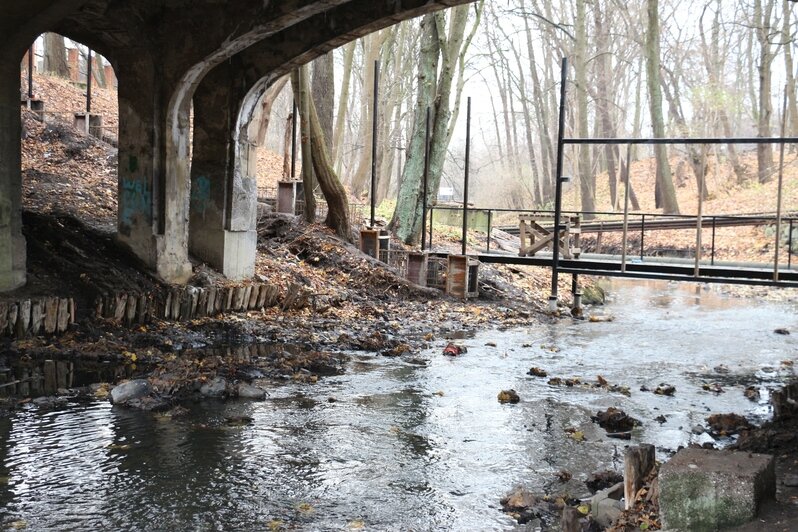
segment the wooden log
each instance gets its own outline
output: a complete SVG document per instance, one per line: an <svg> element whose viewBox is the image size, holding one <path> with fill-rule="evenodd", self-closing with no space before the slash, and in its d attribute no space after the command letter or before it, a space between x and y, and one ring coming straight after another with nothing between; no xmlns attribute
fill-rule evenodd
<svg viewBox="0 0 798 532"><path fill-rule="evenodd" d="M69 298L68 300L69 322L70 325L75 324L77 316L76 315L76 306L73 298Z"/></svg>
<svg viewBox="0 0 798 532"><path fill-rule="evenodd" d="M232 304L232 309L236 311L243 310L244 301L244 297L246 292L246 287L240 286L235 288L234 293Z"/></svg>
<svg viewBox="0 0 798 532"><path fill-rule="evenodd" d="M31 300L24 300L19 303L18 319L17 319L15 336L18 338L22 338L26 337L29 331L31 316Z"/></svg>
<svg viewBox="0 0 798 532"><path fill-rule="evenodd" d="M249 301L247 307L249 309L255 309L257 305L258 298L260 289L260 285L250 285L250 292Z"/></svg>
<svg viewBox="0 0 798 532"><path fill-rule="evenodd" d="M98 296L95 300L94 307L94 318L101 318L103 315L103 310L104 302L102 296Z"/></svg>
<svg viewBox="0 0 798 532"><path fill-rule="evenodd" d="M127 297L125 313L125 323L129 325L135 323L136 319L136 314L138 302L138 297L132 294Z"/></svg>
<svg viewBox="0 0 798 532"><path fill-rule="evenodd" d="M58 314L56 331L60 333L66 331L69 325L69 304L68 299L64 298L59 300L58 307Z"/></svg>
<svg viewBox="0 0 798 532"><path fill-rule="evenodd" d="M183 291L176 289L172 291L171 306L171 312L170 310L172 320L180 320L181 298Z"/></svg>
<svg viewBox="0 0 798 532"><path fill-rule="evenodd" d="M114 308L113 319L121 324L124 321L125 317L128 295L124 293L120 293L115 296L114 301Z"/></svg>
<svg viewBox="0 0 798 532"><path fill-rule="evenodd" d="M55 394L57 387L57 381L55 360L45 360L43 365L44 379L44 385L43 390L45 394L50 395Z"/></svg>
<svg viewBox="0 0 798 532"><path fill-rule="evenodd" d="M228 287L226 290L226 296L224 308L225 311L228 311L232 309L233 300L233 296L235 291L235 287Z"/></svg>
<svg viewBox="0 0 798 532"><path fill-rule="evenodd" d="M201 289L194 287L189 287L188 290L190 297L191 304L190 307L190 313L187 319L194 319L196 316L199 303L199 298L202 291Z"/></svg>
<svg viewBox="0 0 798 532"><path fill-rule="evenodd" d="M58 314L58 298L50 297L45 300L45 309L44 330L46 334L51 334L55 333L57 324ZM101 313L98 317L102 317Z"/></svg>
<svg viewBox="0 0 798 532"><path fill-rule="evenodd" d="M260 309L264 308L265 302L268 295L268 286L262 283L259 287L258 296L255 308Z"/></svg>
<svg viewBox="0 0 798 532"><path fill-rule="evenodd" d="M69 372L67 362L63 361L56 361L56 379L57 389L64 389L69 387Z"/></svg>
<svg viewBox="0 0 798 532"><path fill-rule="evenodd" d="M582 532L582 527L580 521L580 513L575 507L564 505L561 517L560 532Z"/></svg>
<svg viewBox="0 0 798 532"><path fill-rule="evenodd" d="M32 303L31 310L31 317L30 332L32 336L37 336L40 332L43 324L44 318L44 302L40 300L37 300Z"/></svg>
<svg viewBox="0 0 798 532"><path fill-rule="evenodd" d="M655 464L655 449L653 445L647 444L642 444L639 446L631 446L626 448L624 456L624 486L625 508L629 511L634 505L637 493L643 485L645 479Z"/></svg>
<svg viewBox="0 0 798 532"><path fill-rule="evenodd" d="M207 316L207 311L208 295L209 289L199 289L199 294L197 302L196 311L195 316L199 318Z"/></svg>
<svg viewBox="0 0 798 532"><path fill-rule="evenodd" d="M10 336L14 335L16 329L16 325L18 314L19 308L17 303L12 303L9 307L6 334Z"/></svg>
<svg viewBox="0 0 798 532"><path fill-rule="evenodd" d="M137 306L136 322L142 324L149 322L149 299L147 295L143 294L139 296Z"/></svg>
<svg viewBox="0 0 798 532"><path fill-rule="evenodd" d="M207 299L206 316L212 316L216 314L216 309L217 287L210 287L206 290L207 294Z"/></svg>
<svg viewBox="0 0 798 532"><path fill-rule="evenodd" d="M8 325L8 321L9 303L0 301L0 336L3 336L6 332Z"/></svg>
<svg viewBox="0 0 798 532"><path fill-rule="evenodd" d="M164 305L164 309L162 313L161 312L161 317L166 320L170 319L171 315L171 302L172 294L170 290L166 295L166 299Z"/></svg>

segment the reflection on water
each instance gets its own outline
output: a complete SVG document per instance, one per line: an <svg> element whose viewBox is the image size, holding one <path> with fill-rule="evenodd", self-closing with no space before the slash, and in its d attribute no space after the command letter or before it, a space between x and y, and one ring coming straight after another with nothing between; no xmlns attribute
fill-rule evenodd
<svg viewBox="0 0 798 532"><path fill-rule="evenodd" d="M505 331L485 331L465 341L469 353L456 358L442 357L443 339L421 356L426 366L392 358L356 356L345 375L325 378L313 386L290 383L272 388L266 402L205 402L189 405L189 415L174 418L112 407L106 403L73 404L49 410L28 407L0 421L0 523L25 522L29 529L261 530L281 526L291 529L334 530L362 526L378 530L479 529L512 529L515 523L497 510L499 498L518 483L536 490L587 494L581 482L594 469L619 466L624 442L609 439L588 419L591 412L617 405L644 422L632 440L654 442L663 454L691 441L690 427L712 412L733 411L762 416L767 409L742 397L746 385L773 386L793 373L782 361L795 355L795 340L771 333L775 327L796 328L793 308L724 298L714 292L664 284L620 284L612 288L616 295L608 310L617 320L608 323L566 322ZM530 366L544 367L550 375L595 380L597 375L632 388L631 398L594 388L549 386L546 380L525 375ZM664 382L677 386L675 397L662 397L637 390ZM499 389L516 388L522 400L518 405L500 405L496 399ZM726 392L718 395L700 390L704 382L720 382ZM566 437L565 428L584 430L586 441L579 443ZM232 427L225 419L241 416L252 417L252 424ZM562 468L575 474L566 486L554 479ZM661 414L667 419L661 424L652 420Z"/></svg>

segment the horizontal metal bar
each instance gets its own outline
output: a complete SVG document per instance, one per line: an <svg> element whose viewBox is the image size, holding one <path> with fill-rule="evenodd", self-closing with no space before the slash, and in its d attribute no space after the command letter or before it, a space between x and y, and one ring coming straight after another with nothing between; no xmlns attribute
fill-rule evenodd
<svg viewBox="0 0 798 532"><path fill-rule="evenodd" d="M742 138L566 138L562 140L566 144L592 144L603 145L648 144L652 145L663 144L789 144L798 143L798 137L746 137Z"/></svg>

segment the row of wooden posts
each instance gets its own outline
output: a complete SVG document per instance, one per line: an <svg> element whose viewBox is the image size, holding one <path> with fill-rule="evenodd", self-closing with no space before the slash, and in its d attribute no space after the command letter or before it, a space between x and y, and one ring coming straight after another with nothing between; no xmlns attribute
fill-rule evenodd
<svg viewBox="0 0 798 532"><path fill-rule="evenodd" d="M231 286L196 287L192 286L167 289L145 294L120 292L97 297L89 317L111 319L127 325L144 324L156 319L182 321L212 316L227 312L258 310L279 305L284 310L304 308L312 296L307 289L296 284L290 286L284 291L271 284L259 283ZM26 299L18 301L0 301L0 335L19 339L32 336L57 334L65 332L76 320L77 311L74 299L70 298L47 297Z"/></svg>

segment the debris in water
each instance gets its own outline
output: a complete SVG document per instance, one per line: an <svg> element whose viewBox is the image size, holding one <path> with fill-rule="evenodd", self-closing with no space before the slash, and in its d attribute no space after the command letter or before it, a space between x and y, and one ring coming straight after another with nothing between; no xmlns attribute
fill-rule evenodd
<svg viewBox="0 0 798 532"><path fill-rule="evenodd" d="M658 395L669 396L673 396L676 390L675 386L667 384L662 383L654 390L654 394Z"/></svg>
<svg viewBox="0 0 798 532"><path fill-rule="evenodd" d="M790 331L788 329L784 328L778 328L774 330L774 333L782 335L789 335L790 333Z"/></svg>
<svg viewBox="0 0 798 532"><path fill-rule="evenodd" d="M712 392L717 394L724 393L724 391L719 383L715 383L709 384L705 383L702 387L703 390Z"/></svg>
<svg viewBox="0 0 798 532"><path fill-rule="evenodd" d="M520 402L520 397L514 389L508 390L502 390L498 395L498 399L500 403L509 403L514 404Z"/></svg>
<svg viewBox="0 0 798 532"><path fill-rule="evenodd" d="M572 473L564 469L555 474L557 475L556 476L560 482L568 482L572 477Z"/></svg>
<svg viewBox="0 0 798 532"><path fill-rule="evenodd" d="M452 343L448 343L444 349L442 354L449 356L457 356L463 354L467 352L467 350L465 346Z"/></svg>
<svg viewBox="0 0 798 532"><path fill-rule="evenodd" d="M608 385L608 381L601 375L598 375L597 378L598 385L603 387Z"/></svg>
<svg viewBox="0 0 798 532"><path fill-rule="evenodd" d="M641 425L640 421L628 415L621 410L614 407L610 407L605 411L599 411L595 416L591 416L591 420L597 423L609 433L629 432L636 426Z"/></svg>
<svg viewBox="0 0 798 532"><path fill-rule="evenodd" d="M544 370L538 367L533 367L528 371L528 375L539 377L546 377L548 373Z"/></svg>
<svg viewBox="0 0 798 532"><path fill-rule="evenodd" d="M610 322L614 321L614 317L611 315L590 315L589 317L589 321L594 323L605 322Z"/></svg>
<svg viewBox="0 0 798 532"><path fill-rule="evenodd" d="M620 482L623 482L623 476L615 471L607 470L596 472L591 473L585 483L585 484L592 494L613 486Z"/></svg>
<svg viewBox="0 0 798 532"><path fill-rule="evenodd" d="M726 414L716 414L709 416L706 420L713 436L727 436L750 430L754 427L750 424L746 418L738 414L732 413Z"/></svg>
<svg viewBox="0 0 798 532"><path fill-rule="evenodd" d="M235 427L248 425L253 423L253 418L246 416L231 416L225 418L225 423L229 426Z"/></svg>
<svg viewBox="0 0 798 532"><path fill-rule="evenodd" d="M485 346L490 347L497 347L497 344L494 342L490 341L485 344Z"/></svg>
<svg viewBox="0 0 798 532"><path fill-rule="evenodd" d="M748 386L744 391L744 396L752 401L758 401L760 397L760 392L758 388L754 386Z"/></svg>
<svg viewBox="0 0 798 532"><path fill-rule="evenodd" d="M573 427L569 427L564 429L567 434L569 438L573 439L574 441L581 442L585 441L585 436L584 432L577 429Z"/></svg>
<svg viewBox="0 0 798 532"><path fill-rule="evenodd" d="M558 386L562 384L562 379L558 377L553 377L546 383L550 385L554 385Z"/></svg>

